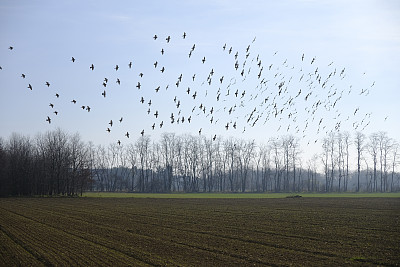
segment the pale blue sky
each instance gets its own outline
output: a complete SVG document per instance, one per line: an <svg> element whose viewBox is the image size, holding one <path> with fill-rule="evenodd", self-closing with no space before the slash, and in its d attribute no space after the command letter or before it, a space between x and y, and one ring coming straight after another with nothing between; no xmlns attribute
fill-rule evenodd
<svg viewBox="0 0 400 267"><path fill-rule="evenodd" d="M359 130L369 123L363 132L387 131L389 136L399 140L400 124L398 103L400 99L400 1L214 1L1 1L0 6L0 67L0 136L6 138L13 132L30 135L60 127L71 132L79 132L85 141L92 141L96 144L106 144L120 140L125 143L135 140L143 129L155 139L163 132L169 132L197 134L200 128L207 137L217 136L253 139L263 144L271 137L291 133L300 137L306 150L313 150L321 144L305 146L323 138L326 131L334 128L340 122L340 129L354 133L353 123L360 123ZM325 79L335 68L337 72L324 90L316 80L318 73ZM280 115L267 117L272 108L266 108L269 103L277 103L279 108L286 108ZM251 68L245 82L240 74L245 59L246 47L251 45L245 67L246 72ZM307 113L318 100L331 108L318 108L314 115ZM170 114L187 119L183 124L170 123ZM261 79L257 78L258 71L257 56L261 59L263 70ZM279 96L277 84L283 81L288 89ZM205 82L212 68L215 72L211 86ZM308 78L315 81L311 86L306 80L308 73L314 74L317 67L317 75ZM234 68L236 51L240 65L238 72ZM221 48L225 43L234 50L231 54ZM147 115L147 101L152 99L151 114ZM262 78L268 81L263 88L257 86ZM254 117L247 123L248 116L256 106ZM193 45L197 44L192 57L187 56ZM181 73L183 77L178 89L175 84ZM205 114L197 107L201 104L207 107ZM106 76L109 80L106 88L101 85ZM229 116L228 110L236 104L236 110ZM82 105L91 107L90 113L81 109ZM342 95L336 106L331 107L342 91ZM308 101L304 101L307 92L313 92ZM182 105L176 109L175 95ZM219 88L221 93L220 101L215 101ZM259 104L268 96L268 101L263 107ZM191 96L195 90L199 96L194 100ZM226 96L229 84L234 82L230 89L230 95ZM113 128L107 124L111 119L115 122ZM131 135L131 140L123 136L128 131ZM214 114L208 114L212 106L216 109ZM259 114L259 119L253 128L252 123ZM163 74L159 71L163 65L167 71ZM153 114L156 110L161 115L156 119ZM48 116L52 118L51 125L45 121ZM338 76L345 67L345 77ZM143 85L139 91L136 86L139 81ZM107 92L106 99L101 95L105 88ZM130 61L134 63L132 69L127 68ZM156 40L151 39L155 33L160 37ZM96 66L93 72L89 68L92 63ZM195 72L197 76L194 83L191 77ZM114 68L116 63L121 67L117 72ZM292 97L292 105L284 104ZM27 87L29 83L34 87L31 92ZM237 89L239 93L238 99L233 96ZM145 99L144 105L139 102L141 96ZM157 94L154 90L159 85L161 89ZM72 98L78 100L76 105L71 103ZM205 56L207 61L202 65L201 59ZM187 86L191 88L191 94L186 93ZM171 35L170 44L164 39ZM210 117L214 117L214 124L209 123ZM186 39L182 38L183 31L187 33ZM115 84L118 77L122 85ZM125 118L122 123L117 122L121 117ZM192 115L192 123L186 121ZM232 129L235 121L238 129ZM156 122L156 130L150 128ZM50 82L50 88L45 85L46 81ZM239 99L245 89L246 95ZM225 130L227 122L231 128ZM27 78L20 78L23 72ZM218 82L223 75L224 82ZM158 127L164 121L163 129ZM108 126L112 132L105 132ZM161 56L160 49L166 50ZM77 61L71 62L72 55ZM300 96L295 98L301 88Z"/></svg>

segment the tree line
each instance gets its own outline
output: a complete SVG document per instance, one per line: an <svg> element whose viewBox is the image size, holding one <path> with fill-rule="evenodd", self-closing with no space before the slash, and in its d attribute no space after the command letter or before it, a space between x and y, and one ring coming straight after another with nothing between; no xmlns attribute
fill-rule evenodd
<svg viewBox="0 0 400 267"><path fill-rule="evenodd" d="M346 132L331 133L322 140L322 152L307 160L303 159L299 139L292 135L287 135L269 139L266 144L256 144L254 140L247 140L230 137L226 139L218 138L214 140L203 136L179 135L172 133L164 133L158 141L152 141L149 136L142 136L132 143L125 145L111 144L97 146L90 142L83 142L78 134L71 134L59 129L31 138L13 133L8 140L0 139L0 195L77 195L87 190L102 191L149 192L346 192L350 191L379 192L392 192L400 190L400 175L398 171L398 142L391 138L384 132L375 133L367 137L359 131L353 136Z"/></svg>

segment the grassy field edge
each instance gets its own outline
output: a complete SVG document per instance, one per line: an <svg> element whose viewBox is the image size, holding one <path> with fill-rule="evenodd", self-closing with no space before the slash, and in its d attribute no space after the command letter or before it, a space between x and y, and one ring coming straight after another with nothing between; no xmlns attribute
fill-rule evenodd
<svg viewBox="0 0 400 267"><path fill-rule="evenodd" d="M83 197L115 198L285 198L297 196L305 197L328 198L374 198L378 197L389 198L400 198L400 192L392 193L300 193L296 194L288 193L138 193L116 192L87 192L83 194Z"/></svg>

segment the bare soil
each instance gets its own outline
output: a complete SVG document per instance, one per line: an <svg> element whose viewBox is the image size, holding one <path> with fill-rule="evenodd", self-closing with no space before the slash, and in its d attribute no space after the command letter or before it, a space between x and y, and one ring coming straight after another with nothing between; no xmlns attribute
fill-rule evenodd
<svg viewBox="0 0 400 267"><path fill-rule="evenodd" d="M400 262L400 198L294 198L272 199L161 199L139 198L0 198L0 266L49 266L53 265L86 266L96 265L111 266L145 266L149 265L196 266L230 266L235 265L284 266L369 265L398 266Z"/></svg>

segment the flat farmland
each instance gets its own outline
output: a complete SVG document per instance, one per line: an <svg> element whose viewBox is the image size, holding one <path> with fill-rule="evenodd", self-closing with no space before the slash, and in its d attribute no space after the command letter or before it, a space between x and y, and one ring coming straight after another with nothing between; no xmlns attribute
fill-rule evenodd
<svg viewBox="0 0 400 267"><path fill-rule="evenodd" d="M283 266L318 266L369 265L398 266L400 262L400 198L256 198L252 199L178 198L2 198L0 202L0 266L91 266L95 265L112 266L230 266L234 265Z"/></svg>

